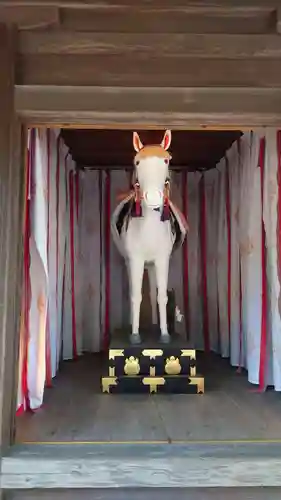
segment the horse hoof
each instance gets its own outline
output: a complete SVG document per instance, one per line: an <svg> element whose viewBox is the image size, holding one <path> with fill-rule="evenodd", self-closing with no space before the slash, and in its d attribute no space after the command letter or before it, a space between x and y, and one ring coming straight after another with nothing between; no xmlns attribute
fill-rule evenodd
<svg viewBox="0 0 281 500"><path fill-rule="evenodd" d="M131 344L136 345L141 343L141 338L139 334L131 334L130 339Z"/></svg>
<svg viewBox="0 0 281 500"><path fill-rule="evenodd" d="M168 344L170 341L170 335L168 334L161 334L160 338L160 342L163 343Z"/></svg>

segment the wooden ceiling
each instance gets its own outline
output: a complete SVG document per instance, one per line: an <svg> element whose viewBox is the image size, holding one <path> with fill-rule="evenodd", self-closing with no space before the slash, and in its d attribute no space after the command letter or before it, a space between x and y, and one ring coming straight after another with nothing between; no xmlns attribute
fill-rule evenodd
<svg viewBox="0 0 281 500"><path fill-rule="evenodd" d="M134 151L132 141L132 131L126 130L105 130L75 129L62 129L62 138L70 150L71 155L80 168L131 168L134 155ZM172 134L172 143L170 149L173 157L171 167L178 168L188 168L190 171L195 170L203 170L213 168L223 156L232 143L240 137L241 132L237 131L174 131ZM155 144L161 142L163 135L163 131L149 130L137 130L144 145L145 144Z"/></svg>
<svg viewBox="0 0 281 500"><path fill-rule="evenodd" d="M93 124L101 128L161 128L165 126L175 129L216 127L237 129L281 125L281 95L280 72L281 50L281 15L280 0L44 0L0 0L0 20L19 29L11 50L15 51L15 109L20 118L38 124L83 126Z"/></svg>

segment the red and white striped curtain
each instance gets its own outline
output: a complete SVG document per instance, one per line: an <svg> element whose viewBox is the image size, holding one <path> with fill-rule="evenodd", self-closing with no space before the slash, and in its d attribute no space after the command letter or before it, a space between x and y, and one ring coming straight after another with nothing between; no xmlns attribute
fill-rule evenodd
<svg viewBox="0 0 281 500"><path fill-rule="evenodd" d="M52 386L52 379L56 375L60 359L73 359L82 352L81 303L79 244L79 204L80 196L79 175L67 149L56 131L43 129L31 129L29 133L27 149L24 229L24 259L22 305L19 360L18 413L28 409L35 410L42 405L45 386Z"/></svg>
<svg viewBox="0 0 281 500"><path fill-rule="evenodd" d="M202 174L197 186L195 197L188 188L189 197L190 231L188 238L189 258L189 315L195 314L188 334L198 349L211 350L231 359L231 364L239 369L243 368L247 369L249 382L258 386L260 391L272 384L277 391L281 390L281 320L279 307L280 285L280 251L281 247L280 226L281 215L280 202L280 174L281 136L276 130L266 130L264 138L252 133L244 134L239 141L234 143L214 170ZM188 180L194 187L194 174L188 174ZM200 259L196 258L196 248L200 255Z"/></svg>
<svg viewBox="0 0 281 500"><path fill-rule="evenodd" d="M273 385L276 390L281 390L281 320L279 306L280 286L281 208L281 132L266 129L264 138L252 133L244 134L226 153L214 170L204 173L173 173L174 200L189 220L190 231L186 243L171 259L169 275L169 287L175 290L176 304L185 318L176 328L182 336L187 334L196 349L211 350L229 358L232 366L247 368L249 381L263 390L267 385ZM75 359L84 352L98 352L108 347L110 331L129 323L128 280L124 263L110 236L110 218L120 192L128 188L128 174L119 170L104 171L100 170L78 171L58 132L52 130L34 129L29 132L26 167L23 288L19 360L18 412L27 409L35 410L42 405L45 387L50 386L62 359Z"/></svg>

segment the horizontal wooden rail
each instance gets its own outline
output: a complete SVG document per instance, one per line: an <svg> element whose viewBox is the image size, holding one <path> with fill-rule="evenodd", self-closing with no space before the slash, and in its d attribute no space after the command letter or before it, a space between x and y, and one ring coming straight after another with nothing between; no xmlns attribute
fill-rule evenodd
<svg viewBox="0 0 281 500"><path fill-rule="evenodd" d="M15 109L19 116L26 120L34 123L65 124L97 126L108 128L124 126L129 128L133 126L162 128L166 127L188 129L206 127L232 128L274 126L281 126L281 88L270 89L250 88L178 88L110 87L28 86L15 86Z"/></svg>

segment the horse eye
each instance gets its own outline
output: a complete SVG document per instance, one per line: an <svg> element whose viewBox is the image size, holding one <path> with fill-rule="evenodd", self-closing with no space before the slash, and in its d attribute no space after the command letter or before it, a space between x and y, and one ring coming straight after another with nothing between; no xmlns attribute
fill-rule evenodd
<svg viewBox="0 0 281 500"><path fill-rule="evenodd" d="M169 164L169 160L166 158L165 160L164 158L164 162L167 166Z"/></svg>
<svg viewBox="0 0 281 500"><path fill-rule="evenodd" d="M138 159L135 163L136 166L138 166L140 162Z"/></svg>

